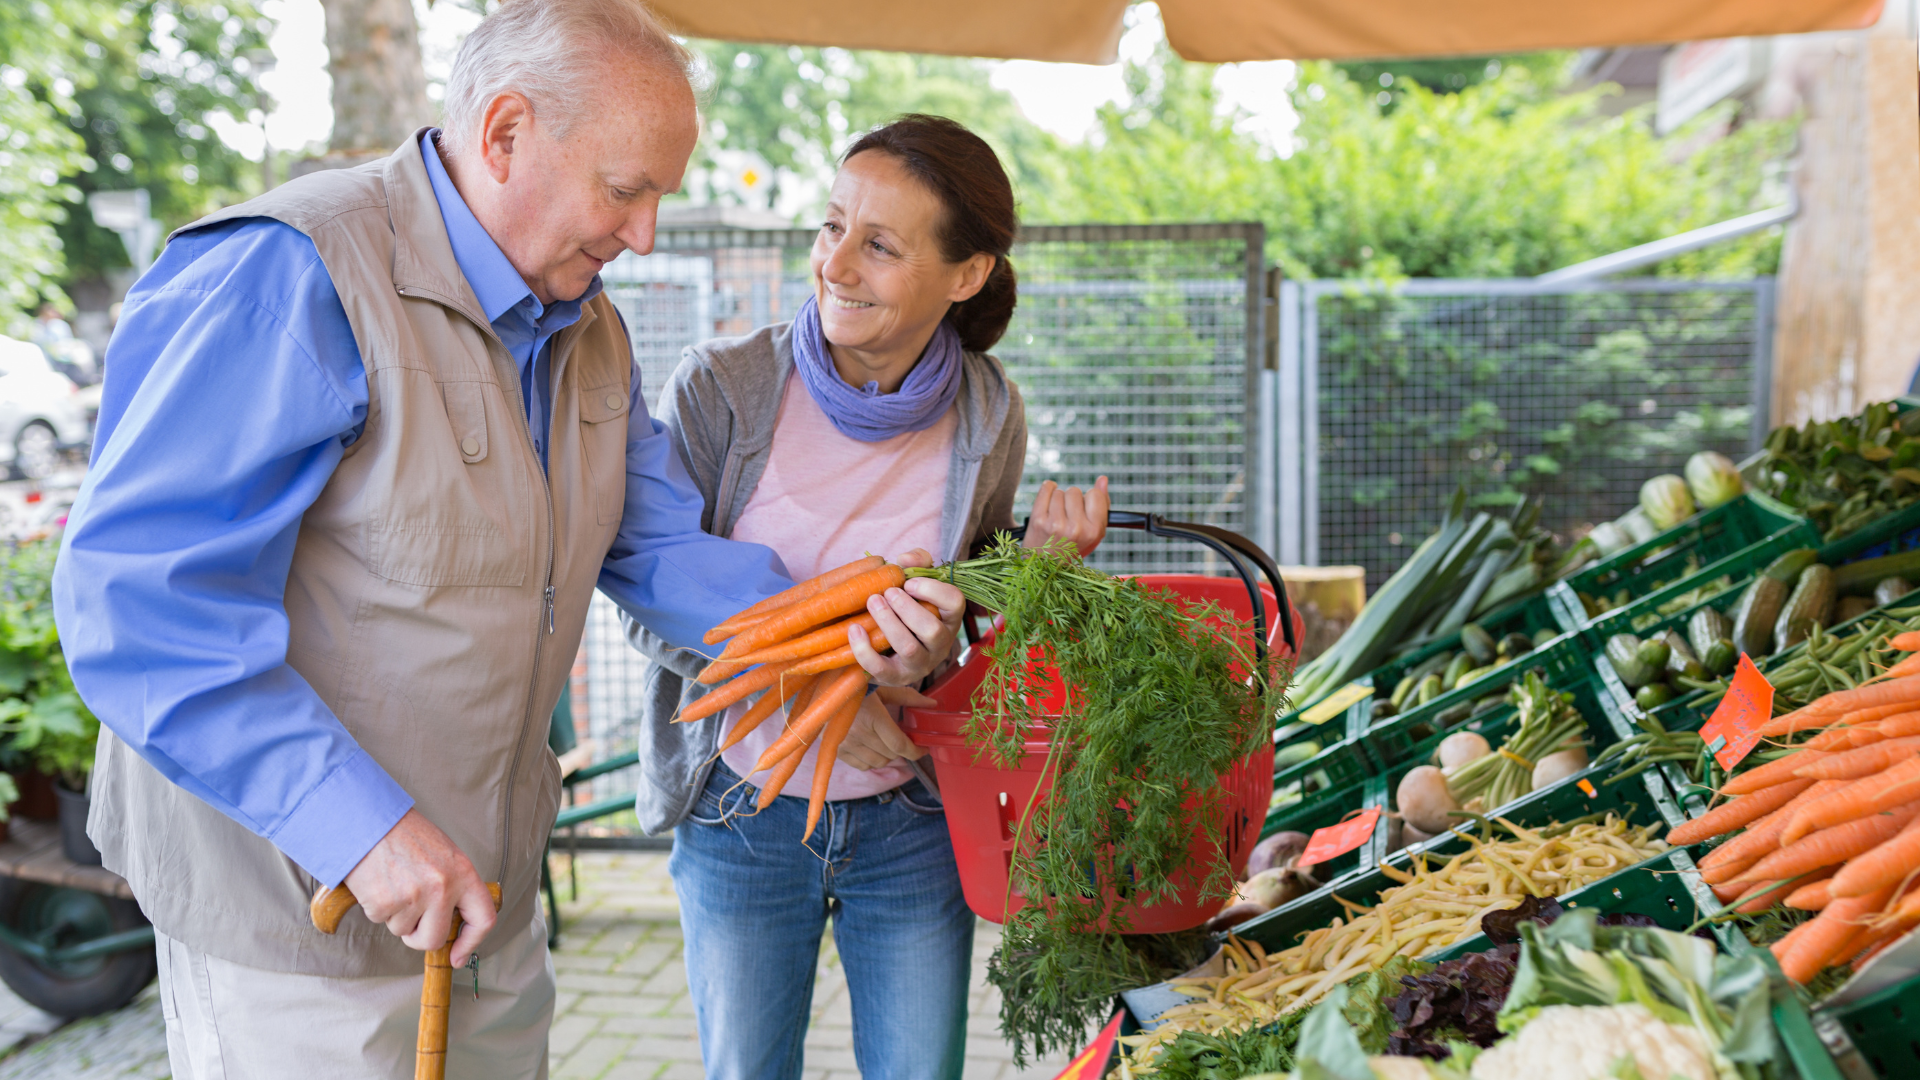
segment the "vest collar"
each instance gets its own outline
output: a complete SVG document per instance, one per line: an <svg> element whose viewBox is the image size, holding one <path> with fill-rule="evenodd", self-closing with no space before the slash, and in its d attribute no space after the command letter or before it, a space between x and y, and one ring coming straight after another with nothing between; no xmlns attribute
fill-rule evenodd
<svg viewBox="0 0 1920 1080"><path fill-rule="evenodd" d="M462 274L448 238L447 230L418 144L428 129L422 126L383 162L382 179L395 238L392 279L396 289L404 295L425 295L459 311L477 325L491 332L490 324L471 286Z"/></svg>

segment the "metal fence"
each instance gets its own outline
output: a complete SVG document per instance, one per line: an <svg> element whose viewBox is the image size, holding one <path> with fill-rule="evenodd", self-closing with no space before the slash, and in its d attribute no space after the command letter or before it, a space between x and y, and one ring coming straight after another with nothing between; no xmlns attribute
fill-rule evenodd
<svg viewBox="0 0 1920 1080"><path fill-rule="evenodd" d="M1631 507L1647 477L1680 469L1691 452L1710 448L1737 457L1765 437L1768 403L1773 281L1695 282L1645 279L1547 287L1530 281L1413 280L1390 288L1341 282L1287 282L1276 291L1278 332L1270 399L1274 470L1277 544L1281 563L1366 566L1370 589L1377 587L1438 524L1446 499L1463 483L1481 506L1506 506L1532 495L1545 497L1543 523L1557 529L1609 519Z"/></svg>
<svg viewBox="0 0 1920 1080"><path fill-rule="evenodd" d="M1020 302L1007 334L994 350L1024 397L1028 442L1017 520L1044 480L1083 487L1108 474L1117 506L1259 534L1266 519L1250 511L1248 495L1272 484L1248 444L1261 411L1257 391L1264 348L1264 229L1258 224L1045 227L1023 229L1012 257L1020 279ZM813 230L662 230L651 256L623 255L602 273L607 292L627 322L650 407L688 345L790 319L812 289L809 261ZM576 722L606 757L632 748L646 663L623 642L612 603L596 595L583 648L584 692L574 694ZM1132 533L1112 536L1092 561L1111 572L1214 572L1211 553ZM631 789L632 776L617 774L595 782L592 798L607 798Z"/></svg>

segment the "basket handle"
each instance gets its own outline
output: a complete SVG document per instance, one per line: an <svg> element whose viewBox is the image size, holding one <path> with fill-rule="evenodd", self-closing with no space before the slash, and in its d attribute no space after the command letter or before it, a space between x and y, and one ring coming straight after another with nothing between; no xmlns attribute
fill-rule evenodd
<svg viewBox="0 0 1920 1080"><path fill-rule="evenodd" d="M1290 604L1278 566L1265 551L1244 536L1225 529L1198 523L1170 521L1157 514L1110 509L1107 519L1107 527L1140 530L1152 535L1190 540L1213 549L1233 568L1249 591L1256 630L1256 656L1264 661L1267 653L1267 618L1264 600L1253 567L1266 577L1274 588L1283 638L1297 659L1299 652ZM1010 532L1017 539L1023 539L1029 523L1024 522Z"/></svg>

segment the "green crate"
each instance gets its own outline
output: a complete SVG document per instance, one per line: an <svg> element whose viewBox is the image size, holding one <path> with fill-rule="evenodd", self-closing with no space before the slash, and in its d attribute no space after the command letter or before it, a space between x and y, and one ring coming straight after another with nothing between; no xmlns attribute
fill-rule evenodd
<svg viewBox="0 0 1920 1080"><path fill-rule="evenodd" d="M1377 805L1386 805L1384 780L1378 776L1366 776L1350 785L1321 791L1296 803L1270 809L1261 831L1262 839L1281 831L1292 830L1310 835L1318 828L1336 824L1354 811ZM1383 815L1372 839L1353 850L1312 868L1315 877L1331 885L1355 872L1370 869L1377 855L1377 849L1384 844L1385 819Z"/></svg>
<svg viewBox="0 0 1920 1080"><path fill-rule="evenodd" d="M1557 636L1563 633L1545 594L1535 594L1507 606L1476 622L1497 640L1510 633L1523 633L1531 637L1543 630L1551 631ZM1456 634L1427 644L1389 661L1362 678L1374 688L1376 700L1389 699L1394 689L1404 675L1439 653L1457 651L1460 647L1460 637ZM1363 701L1356 709L1367 706Z"/></svg>
<svg viewBox="0 0 1920 1080"><path fill-rule="evenodd" d="M1541 668L1548 683L1557 689L1575 690L1588 680L1589 658L1586 646L1575 634L1564 635L1474 681L1451 690L1422 706L1373 723L1372 707L1379 699L1362 702L1354 715L1355 731L1365 744L1370 757L1381 768L1423 759L1446 733L1466 726L1484 733L1489 717L1501 717L1499 731L1506 731L1513 709L1503 704L1487 712L1444 723L1439 718L1503 690L1528 670Z"/></svg>
<svg viewBox="0 0 1920 1080"><path fill-rule="evenodd" d="M1499 815L1523 826L1540 826L1610 809L1634 824L1645 825L1666 821L1669 816L1656 805L1665 795L1656 796L1654 787L1632 781L1611 787L1598 785L1599 774L1589 772L1501 807ZM1374 866L1369 865L1336 879L1327 887L1293 901L1234 928L1234 934L1258 941L1269 950L1292 946L1303 933L1326 925L1346 912L1339 899L1371 905L1381 890L1397 883ZM1417 851L1444 858L1469 848L1465 841L1449 834L1388 855L1385 861L1404 871ZM1592 776L1596 793L1589 797L1576 782ZM1375 785L1376 794L1384 797L1385 785Z"/></svg>
<svg viewBox="0 0 1920 1080"><path fill-rule="evenodd" d="M1729 578L1732 589L1742 587L1774 560L1790 551L1813 546L1819 542L1810 529L1788 528L1708 564L1698 571L1655 590L1627 605L1600 614L1588 620L1581 634L1596 652L1605 646L1607 639L1616 634L1630 632L1633 623L1645 614L1658 611L1662 606L1720 577Z"/></svg>
<svg viewBox="0 0 1920 1080"><path fill-rule="evenodd" d="M1786 531L1796 531L1809 547L1818 543L1818 535L1807 520L1765 494L1750 492L1718 507L1697 514L1652 539L1626 549L1585 568L1549 589L1556 615L1565 630L1579 630L1591 622L1578 595L1613 597L1624 589L1631 598L1640 598L1688 575L1685 569L1691 562L1701 568Z"/></svg>
<svg viewBox="0 0 1920 1080"><path fill-rule="evenodd" d="M1838 1024L1866 1065L1882 1080L1900 1080L1920 1075L1920 978L1915 978L1839 1008L1821 1012Z"/></svg>
<svg viewBox="0 0 1920 1080"><path fill-rule="evenodd" d="M1712 909L1713 897L1701 884L1691 859L1683 851L1676 848L1558 899L1565 908L1589 908L1604 914L1632 913L1648 916L1665 929L1683 931ZM1482 933L1425 958L1441 962L1494 947Z"/></svg>

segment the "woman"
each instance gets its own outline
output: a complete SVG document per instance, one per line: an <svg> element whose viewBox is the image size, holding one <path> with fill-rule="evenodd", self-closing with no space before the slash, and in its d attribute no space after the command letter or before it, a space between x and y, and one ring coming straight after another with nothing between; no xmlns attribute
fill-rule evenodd
<svg viewBox="0 0 1920 1080"><path fill-rule="evenodd" d="M660 411L705 495L708 531L771 546L798 580L873 552L906 552L916 562L960 558L1009 526L1027 440L1020 397L987 349L1003 334L1016 302L1016 277L1007 256L1017 227L1011 185L989 146L953 120L909 115L858 140L843 159L810 260L817 291L791 322L691 348L665 390ZM923 755L894 723L898 703L920 699L912 691L868 698L834 762L821 826L803 848L801 835L816 757L811 753L768 811L751 814L760 774L749 771L783 726L771 719L704 771L719 738L746 707L684 728L665 721L701 689L683 678L698 668L641 636L638 643L659 661L648 730L656 741L684 737L696 753L679 752L680 777L656 766L638 807L648 832L677 825L670 869L680 899L687 965L708 1076L720 1080L784 1080L798 1076L821 934L829 914L852 1000L855 1053L862 1075L899 1080L959 1078L963 1057L973 918L965 904L940 803L911 763ZM1104 536L1107 496L1104 477L1089 494L1044 485L1030 516L1028 545L1063 539L1089 552ZM879 660L856 628L851 643L871 671Z"/></svg>

